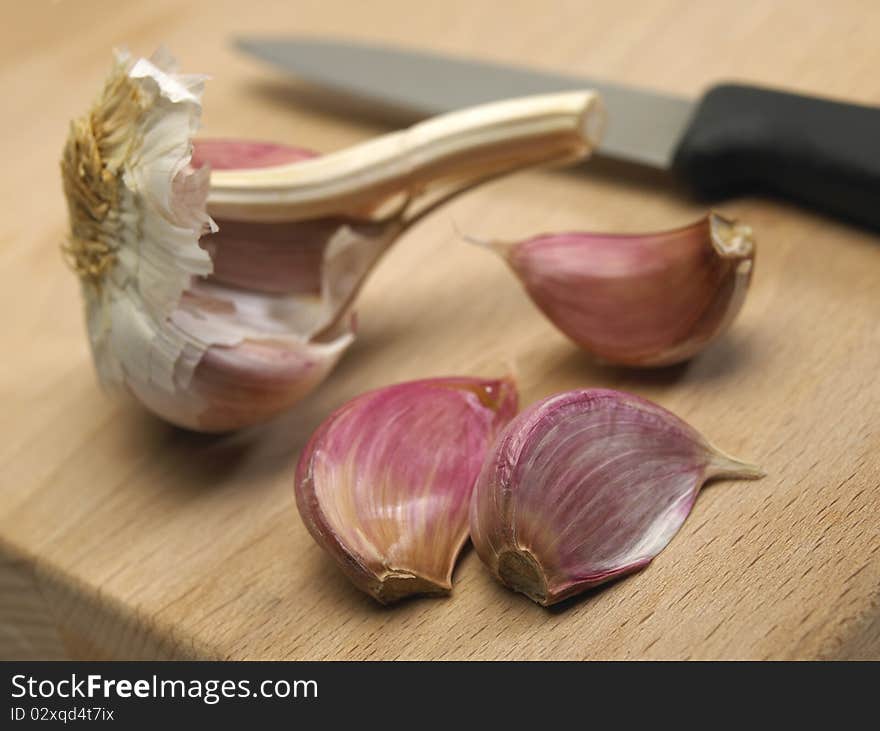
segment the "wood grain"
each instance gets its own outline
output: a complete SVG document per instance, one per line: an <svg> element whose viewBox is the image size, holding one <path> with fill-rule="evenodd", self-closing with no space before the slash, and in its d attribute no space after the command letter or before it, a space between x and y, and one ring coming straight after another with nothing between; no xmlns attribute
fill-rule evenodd
<svg viewBox="0 0 880 731"><path fill-rule="evenodd" d="M514 238L560 228L644 230L685 223L703 210L663 177L598 161L584 173L533 172L499 181L458 200L408 233L379 267L362 295L359 340L326 384L295 411L264 427L226 437L204 437L169 428L131 404L119 404L100 392L93 376L75 278L64 268L58 249L66 225L57 164L68 121L93 98L109 65L109 49L124 44L141 54L166 41L189 70L211 72L204 123L205 134L249 136L332 150L389 129L377 120L317 105L315 96L239 56L227 44L231 32L322 33L404 43L696 94L714 80L737 78L879 105L880 17L873 2L747 1L726 5L675 0L636 3L594 2L410 2L10 2L0 34L0 87L7 106L0 122L3 168L0 184L0 304L4 342L0 368L0 656L99 658L880 658L880 239L871 234L786 205L758 199L729 200L721 209L753 224L760 244L754 286L741 316L727 337L687 366L646 373L595 367L540 316L500 260L457 239L451 222L474 235ZM676 540L644 571L554 611L545 610L495 584L471 550L460 563L450 600L417 600L384 610L353 589L309 538L291 498L293 469L304 440L330 409L365 389L406 379L445 374L494 374L513 361L517 367L524 404L561 389L590 385L623 388L655 400L690 421L721 448L764 465L770 476L757 483L720 482L706 489Z"/></svg>

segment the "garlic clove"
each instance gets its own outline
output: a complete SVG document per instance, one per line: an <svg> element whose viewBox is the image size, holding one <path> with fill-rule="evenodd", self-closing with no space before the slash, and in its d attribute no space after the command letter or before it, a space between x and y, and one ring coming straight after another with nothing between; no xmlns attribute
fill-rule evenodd
<svg viewBox="0 0 880 731"><path fill-rule="evenodd" d="M219 229L203 236L199 243L210 255L213 265L212 280L246 289L270 293L301 293L315 295L320 294L325 250L330 239L346 222L338 218L319 219L312 221L263 223L251 221L226 220L213 216ZM192 167L214 171L271 167L317 157L318 153L302 148L273 143L234 139L198 139L193 140Z"/></svg>
<svg viewBox="0 0 880 731"><path fill-rule="evenodd" d="M181 333L188 343L178 360L174 375L172 409L154 390L152 399L145 398L149 391L141 391L136 394L155 411L173 423L206 432L228 431L262 422L295 404L321 383L355 339L350 327L354 315L329 326L328 318L338 314L328 310L329 297L304 295L300 293L272 295L235 288L206 279L193 282L170 319L168 328ZM204 343L212 343L206 350L200 346ZM189 350L189 342L197 344Z"/></svg>
<svg viewBox="0 0 880 731"><path fill-rule="evenodd" d="M317 157L319 153L309 149L271 142L233 138L197 138L192 141L192 167L199 168L209 166L211 170L255 169L283 165Z"/></svg>
<svg viewBox="0 0 880 731"><path fill-rule="evenodd" d="M489 243L505 258L539 308L562 332L587 351L608 363L631 366L663 366L690 359L728 329L743 304L752 275L755 247L751 227L712 213L693 224L676 230L640 235L622 235L579 233L547 234L513 244L498 242Z"/></svg>
<svg viewBox="0 0 880 731"><path fill-rule="evenodd" d="M219 231L201 237L200 244L209 254L213 265L211 280L240 288L273 294L296 293L316 295L320 293L325 252L329 241L342 224L337 218L291 223L261 223L234 221L218 221Z"/></svg>
<svg viewBox="0 0 880 731"><path fill-rule="evenodd" d="M326 329L344 317L368 275L384 253L404 231L407 224L400 219L378 222L360 222L331 217L312 221L298 221L285 224L251 222L219 221L220 230L203 236L199 244L209 253L213 266L210 281L236 288L268 294L285 294L307 298L319 298L323 306L322 325L307 328L313 333Z"/></svg>
<svg viewBox="0 0 880 731"><path fill-rule="evenodd" d="M473 493L470 516L471 538L481 559L504 584L547 606L644 567L668 544L688 515L703 482L716 477L755 479L764 476L760 469L728 457L707 443L699 433L673 414L651 402L626 393L602 389L587 389L558 394L531 406L508 424L489 453Z"/></svg>
<svg viewBox="0 0 880 731"><path fill-rule="evenodd" d="M93 358L102 385L131 393L148 408L179 425L208 430L244 427L289 408L292 396L316 385L351 341L349 329L354 298L382 254L405 229L446 199L494 175L530 165L586 157L595 142L601 107L593 92L571 92L495 103L430 120L403 131L324 156L281 146L228 140L191 144L200 119L204 77L180 74L170 56L160 52L147 60L119 54L99 99L83 117L73 122L62 159L62 178L69 211L71 234L63 250L81 281ZM243 370L252 375L255 346L262 355L256 360L285 366L268 377L279 387L264 390L279 395L273 410L259 398L259 409L229 408L229 403L241 403L248 389L236 380ZM230 368L223 379L199 364L211 352L211 363ZM230 385L222 395L215 386L222 381Z"/></svg>
<svg viewBox="0 0 880 731"><path fill-rule="evenodd" d="M440 378L398 384L361 395L337 409L316 431L300 456L295 483L296 500L302 519L315 540L331 555L356 586L384 604L414 594L448 594L456 558L467 539L470 496L485 455L498 431L516 412L516 387L510 378L491 380L471 378Z"/></svg>
<svg viewBox="0 0 880 731"><path fill-rule="evenodd" d="M282 410L294 405L316 388L328 375L355 337L348 333L328 343L275 342L266 340L244 340L233 346L212 345L200 357L190 379L190 387L177 389L173 397L169 396L169 390L153 387L148 380L134 380L130 385L133 395L155 413L173 424L205 433L223 433L266 421Z"/></svg>
<svg viewBox="0 0 880 731"><path fill-rule="evenodd" d="M311 336L329 330L348 314L348 310L365 278L384 252L409 224L398 216L384 221L363 221L336 216L306 220L274 222L227 220L214 216L219 229L203 236L199 243L210 255L213 264L212 281L255 292L321 297L323 321L310 324L306 329ZM300 148L277 144L228 139L220 140L194 140L193 164L200 164L214 170L255 169L318 157L317 153Z"/></svg>

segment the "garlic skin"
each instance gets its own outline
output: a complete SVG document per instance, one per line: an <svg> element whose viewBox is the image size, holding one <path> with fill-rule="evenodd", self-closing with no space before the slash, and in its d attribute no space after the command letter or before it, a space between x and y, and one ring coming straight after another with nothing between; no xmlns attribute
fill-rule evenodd
<svg viewBox="0 0 880 731"><path fill-rule="evenodd" d="M571 161L588 155L596 141L601 104L593 92L567 92L496 103L445 115L323 157L285 146L227 140L193 146L192 137L199 124L204 77L179 74L171 57L162 50L147 61L119 53L103 92L87 114L73 122L62 160L62 179L70 216L70 234L63 252L81 281L93 356L101 385L130 393L147 408L174 424L205 432L229 431L264 421L291 407L324 379L352 341L353 303L364 281L385 251L408 227L449 198L493 176L540 163Z"/></svg>
<svg viewBox="0 0 880 731"><path fill-rule="evenodd" d="M587 352L608 363L636 367L671 365L691 358L727 330L743 304L752 275L755 252L754 236L750 227L713 213L692 224L672 231L639 235L568 233L542 235L517 243L492 242L488 245L500 252L525 286L526 291L551 322Z"/></svg>
<svg viewBox="0 0 880 731"><path fill-rule="evenodd" d="M331 414L315 432L301 455L296 474L295 490L298 509L313 538L331 555L355 585L384 604L415 594L449 594L455 560L467 539L470 499L473 486L494 437L517 409L516 387L511 379L439 378L403 383L369 392L353 399Z"/></svg>
<svg viewBox="0 0 880 731"><path fill-rule="evenodd" d="M501 582L546 607L603 583L643 568L667 545L687 517L704 482L717 477L755 479L765 474L758 468L724 455L681 419L657 405L633 395L607 389L585 389L558 394L538 402L511 421L498 438L485 463L473 493L470 515L471 538L479 556Z"/></svg>

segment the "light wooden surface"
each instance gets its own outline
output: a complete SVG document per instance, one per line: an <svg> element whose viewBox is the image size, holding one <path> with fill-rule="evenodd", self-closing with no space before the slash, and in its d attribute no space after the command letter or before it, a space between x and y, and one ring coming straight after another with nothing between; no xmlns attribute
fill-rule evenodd
<svg viewBox="0 0 880 731"><path fill-rule="evenodd" d="M342 34L517 62L694 94L714 80L733 77L879 104L880 16L875 2L567 2L176 2L5 1L0 36L0 84L5 110L0 121L0 310L4 345L0 366L0 649L2 657L161 658L877 658L880 648L880 237L786 205L755 199L732 200L720 208L753 224L760 244L753 290L730 335L688 366L649 374L594 367L540 316L501 261L456 239L451 222L476 235L514 238L560 228L643 230L686 223L703 211L661 177L601 163L583 174L529 173L494 183L439 211L402 239L374 274L361 299L359 340L327 383L295 412L251 432L214 439L171 429L130 404L116 404L98 391L87 348L77 284L58 256L65 221L57 164L69 117L81 112L99 88L115 44L143 54L166 41L188 70L213 74L206 96L204 133L276 139L329 151L387 129L385 125L311 106L278 76L229 50L229 34L248 31ZM554 612L497 586L471 550L458 565L453 598L416 600L385 610L353 589L309 537L296 512L292 492L293 468L304 440L330 409L367 388L437 374L497 374L511 360L518 368L524 404L561 389L590 385L619 387L653 399L686 418L723 449L764 465L770 476L757 483L721 482L706 489L679 535L647 570Z"/></svg>

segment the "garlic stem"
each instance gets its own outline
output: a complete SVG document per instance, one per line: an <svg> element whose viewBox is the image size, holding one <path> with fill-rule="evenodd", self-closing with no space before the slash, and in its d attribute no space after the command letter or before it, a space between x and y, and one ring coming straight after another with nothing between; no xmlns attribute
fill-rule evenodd
<svg viewBox="0 0 880 731"><path fill-rule="evenodd" d="M217 171L212 174L208 209L213 216L234 220L269 221L293 221L328 215L376 215L379 205L403 192L413 196L430 183L469 176L480 178L532 164L569 161L587 155L598 141L604 116L599 96L588 90L534 96L492 103L436 117L402 131L391 133L329 155L268 168Z"/></svg>

